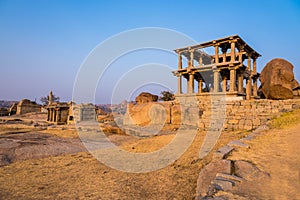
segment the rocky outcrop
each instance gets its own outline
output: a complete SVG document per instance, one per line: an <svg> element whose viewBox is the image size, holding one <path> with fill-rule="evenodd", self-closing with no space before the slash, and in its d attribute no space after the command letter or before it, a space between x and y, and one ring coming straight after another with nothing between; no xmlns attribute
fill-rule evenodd
<svg viewBox="0 0 300 200"><path fill-rule="evenodd" d="M156 95L150 94L152 93L143 92L141 93L137 96L135 100L137 104L142 104L152 102L156 102L158 100L158 96Z"/></svg>
<svg viewBox="0 0 300 200"><path fill-rule="evenodd" d="M294 95L293 94L293 89L299 87L299 83L294 79L293 66L291 63L283 59L277 58L272 60L264 67L264 68L261 73L260 77L261 87L260 89L264 97L268 99L292 99Z"/></svg>
<svg viewBox="0 0 300 200"><path fill-rule="evenodd" d="M126 125L135 125L144 126L152 124L158 124L171 123L170 120L171 122L170 116L171 116L170 112L172 104L172 102L151 102L153 103L139 104L130 104L128 105L126 115L125 113L123 124Z"/></svg>

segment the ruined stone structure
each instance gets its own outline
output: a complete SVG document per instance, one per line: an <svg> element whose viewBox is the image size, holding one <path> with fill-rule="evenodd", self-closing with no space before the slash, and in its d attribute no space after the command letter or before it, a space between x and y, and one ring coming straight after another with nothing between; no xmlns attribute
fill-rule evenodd
<svg viewBox="0 0 300 200"><path fill-rule="evenodd" d="M48 110L47 121L54 124L70 124L73 120L73 116L70 115L70 109L72 106L72 102L67 103L65 102L55 102L49 101L49 103L47 107L46 105L47 112Z"/></svg>
<svg viewBox="0 0 300 200"><path fill-rule="evenodd" d="M279 73L284 71L280 66L287 65L284 80L280 80L283 84L279 85L270 81L271 72L264 73L265 86L272 85L277 93L287 88L289 97L295 99L281 100L260 99L258 96L257 82L260 75L257 71L256 61L261 55L254 50L239 37L236 35L204 43L175 50L178 55L178 69L172 72L178 79L178 89L175 101L163 102L151 102L144 104L129 104L123 121L123 125L130 125L143 126L159 124L163 123L175 125L196 127L202 130L252 130L267 122L271 118L279 114L296 108L300 108L300 97L300 87L298 82L294 78L292 71L292 65L286 62L275 60L276 67L272 68L278 68L273 75L278 81L284 77ZM187 87L187 91L183 93L182 78L186 79ZM212 48L215 53L212 55L207 54L202 49ZM183 55L188 61L184 64ZM195 92L195 83L197 83L197 89ZM279 95L275 93L272 95Z"/></svg>
<svg viewBox="0 0 300 200"><path fill-rule="evenodd" d="M224 93L228 96L242 96L246 99L257 98L257 80L259 76L256 67L256 59L261 56L237 35L236 35L192 46L176 49L175 51L178 55L178 70L172 72L173 74L178 77L178 91L176 95L178 97L195 95L199 96ZM182 84L182 77L187 80L187 92L183 95ZM203 50L213 48L214 50L214 54L210 55L204 52ZM187 63L184 65L182 55L187 59ZM198 84L197 91L195 91L195 80ZM246 80L246 86L245 84L246 91L244 91L244 80Z"/></svg>
<svg viewBox="0 0 300 200"><path fill-rule="evenodd" d="M74 124L75 122L86 121L95 121L96 119L96 108L94 105L90 104L76 104L73 102L53 102L53 97L52 90L49 95L49 102L47 106L45 108L47 109L48 113L47 120L49 123L58 124Z"/></svg>
<svg viewBox="0 0 300 200"><path fill-rule="evenodd" d="M168 124L198 127L201 130L209 130L216 128L229 131L240 130L252 130L267 122L267 121L280 113L286 112L296 108L300 108L300 99L279 100L257 99L250 101L241 100L227 101L222 100L217 102L213 102L207 98L207 99L198 102L197 107L193 104L186 103L182 105L175 101L161 102L155 102L142 105L129 105L123 123L125 125L130 125L143 126L151 124L159 124L164 123Z"/></svg>
<svg viewBox="0 0 300 200"><path fill-rule="evenodd" d="M31 101L27 99L24 99L20 101L17 105L17 109L16 114L24 114L32 112L40 112L41 110L41 105L40 105L33 101Z"/></svg>
<svg viewBox="0 0 300 200"><path fill-rule="evenodd" d="M9 115L9 113L8 109L4 108L0 108L0 116L5 116Z"/></svg>
<svg viewBox="0 0 300 200"><path fill-rule="evenodd" d="M77 104L79 105L73 104L72 109L73 115L76 122L85 121L95 121L96 119L96 109L95 105L91 104Z"/></svg>
<svg viewBox="0 0 300 200"><path fill-rule="evenodd" d="M17 113L17 103L13 103L8 110L9 112L10 117L12 115L13 115Z"/></svg>

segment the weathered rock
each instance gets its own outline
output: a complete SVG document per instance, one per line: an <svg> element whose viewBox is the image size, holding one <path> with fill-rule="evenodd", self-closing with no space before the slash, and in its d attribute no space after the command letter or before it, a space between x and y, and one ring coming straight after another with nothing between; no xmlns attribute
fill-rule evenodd
<svg viewBox="0 0 300 200"><path fill-rule="evenodd" d="M238 182L242 182L244 179L240 177L233 175L221 173L217 173L216 176L216 180L223 180L233 182L233 183Z"/></svg>
<svg viewBox="0 0 300 200"><path fill-rule="evenodd" d="M129 104L127 108L126 115L125 113L123 124L126 125L135 125L144 126L157 124L160 125L166 123L170 123L171 119L170 118L170 110L171 102L161 102L163 103L157 102L151 102L153 103L140 104L132 105L134 104Z"/></svg>
<svg viewBox="0 0 300 200"><path fill-rule="evenodd" d="M289 99L293 98L293 88L299 87L299 83L294 79L293 66L291 63L283 59L281 59L277 58L272 60L268 63L267 64L262 71L260 76L261 86L261 90L265 98L270 99Z"/></svg>
<svg viewBox="0 0 300 200"><path fill-rule="evenodd" d="M152 93L143 92L141 93L137 96L135 100L137 104L142 104L152 102L156 102L158 100L158 96L156 95L150 94Z"/></svg>
<svg viewBox="0 0 300 200"><path fill-rule="evenodd" d="M223 180L214 180L212 185L213 185L217 186L217 190L227 191L232 189L233 185L233 183L229 181Z"/></svg>
<svg viewBox="0 0 300 200"><path fill-rule="evenodd" d="M198 177L197 184L196 196L199 197L199 196L203 197L206 196L206 195L209 190L211 183L215 178L217 173L222 173L231 174L231 161L229 160L214 160L203 168L200 173Z"/></svg>
<svg viewBox="0 0 300 200"><path fill-rule="evenodd" d="M249 146L250 145L246 144L240 140L234 140L228 143L228 145L232 147L242 147L249 148Z"/></svg>
<svg viewBox="0 0 300 200"><path fill-rule="evenodd" d="M255 166L255 165L251 163L246 161L239 160L234 162L235 175L236 175L243 178L248 180L257 175L262 172L261 171L261 170Z"/></svg>
<svg viewBox="0 0 300 200"><path fill-rule="evenodd" d="M215 152L213 156L214 159L223 159L227 157L227 156L235 149L231 146L226 145L222 147Z"/></svg>

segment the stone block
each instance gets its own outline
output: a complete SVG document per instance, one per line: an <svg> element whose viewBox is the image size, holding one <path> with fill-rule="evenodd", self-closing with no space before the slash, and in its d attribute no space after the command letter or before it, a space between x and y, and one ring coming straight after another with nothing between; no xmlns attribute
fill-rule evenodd
<svg viewBox="0 0 300 200"><path fill-rule="evenodd" d="M237 140L235 140L230 142L229 141L228 146L235 147L242 147L249 148L249 145L242 142L243 141Z"/></svg>
<svg viewBox="0 0 300 200"><path fill-rule="evenodd" d="M214 186L216 190L228 191L232 189L233 187L233 183L229 181L223 180L215 180L212 182L213 188Z"/></svg>
<svg viewBox="0 0 300 200"><path fill-rule="evenodd" d="M214 160L204 167L199 174L197 182L196 196L200 196L204 197L207 193L211 184L211 183L215 178L217 173L220 173L231 174L231 161L229 160Z"/></svg>
<svg viewBox="0 0 300 200"><path fill-rule="evenodd" d="M259 171L259 170L255 165L251 163L246 161L239 160L234 162L235 175L245 179L249 179L250 176L255 173Z"/></svg>
<svg viewBox="0 0 300 200"><path fill-rule="evenodd" d="M230 124L238 124L239 122L240 121L236 119L232 119L227 122Z"/></svg>
<svg viewBox="0 0 300 200"><path fill-rule="evenodd" d="M226 145L222 147L215 152L213 156L214 159L223 159L227 157L234 149L233 147Z"/></svg>
<svg viewBox="0 0 300 200"><path fill-rule="evenodd" d="M253 126L257 126L256 127L260 125L261 124L259 118L258 120L257 118L253 120Z"/></svg>

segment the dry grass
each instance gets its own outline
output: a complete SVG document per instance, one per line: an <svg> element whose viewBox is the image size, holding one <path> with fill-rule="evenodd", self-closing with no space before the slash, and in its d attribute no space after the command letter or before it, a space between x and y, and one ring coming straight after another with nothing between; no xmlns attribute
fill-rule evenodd
<svg viewBox="0 0 300 200"><path fill-rule="evenodd" d="M297 109L290 112L287 112L280 115L280 117L276 118L273 121L272 119L271 127L274 129L281 129L297 125L298 123L299 125L300 113L300 109Z"/></svg>
<svg viewBox="0 0 300 200"><path fill-rule="evenodd" d="M257 166L262 170L270 174L271 179L265 180L256 180L256 179L236 187L234 192L237 194L241 194L249 199L273 199L277 200L286 199L300 199L299 191L300 185L300 151L299 147L300 139L300 110L295 110L295 111L283 114L279 118L272 120L272 129L257 137L253 140L248 142L251 148L246 150L242 148L235 150L231 157L228 159L237 160L245 160L249 161Z"/></svg>

